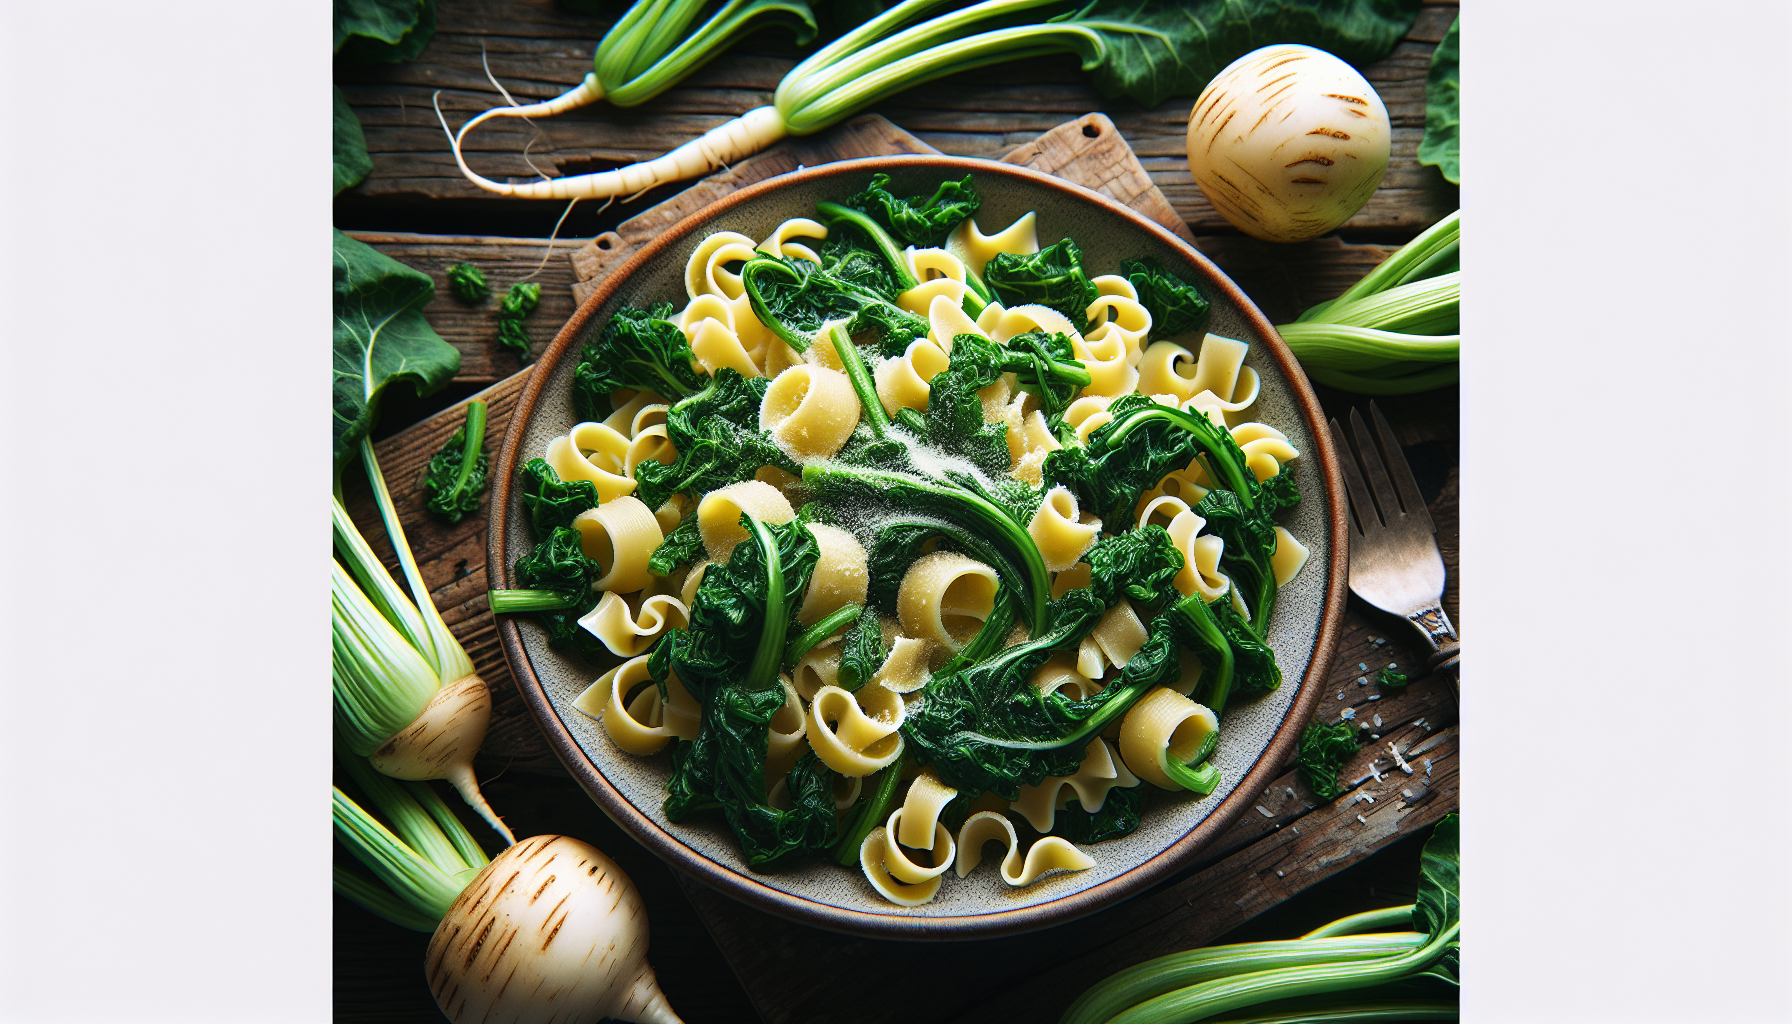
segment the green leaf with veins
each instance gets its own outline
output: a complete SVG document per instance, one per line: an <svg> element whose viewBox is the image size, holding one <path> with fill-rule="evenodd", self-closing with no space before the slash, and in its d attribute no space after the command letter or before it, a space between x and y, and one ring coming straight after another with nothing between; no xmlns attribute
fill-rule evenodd
<svg viewBox="0 0 1792 1024"><path fill-rule="evenodd" d="M1433 53L1426 89L1426 119L1424 135L1418 150L1420 165L1436 166L1449 182L1460 184L1460 103L1458 19L1454 21Z"/></svg>
<svg viewBox="0 0 1792 1024"><path fill-rule="evenodd" d="M596 337L584 345L574 373L573 394L577 414L587 420L599 420L610 411L610 394L623 387L649 391L672 403L699 391L706 381L692 367L692 354L684 331L670 319L675 313L671 303L658 303L646 310L624 307L617 310Z"/></svg>
<svg viewBox="0 0 1792 1024"><path fill-rule="evenodd" d="M1122 261L1120 273L1137 289L1140 301L1152 318L1151 337L1156 340L1164 340L1200 330L1206 325L1210 311L1210 304L1196 286L1171 273L1154 258Z"/></svg>
<svg viewBox="0 0 1792 1024"><path fill-rule="evenodd" d="M999 300L1008 307L1024 304L1039 304L1055 310L1068 318L1079 332L1088 333L1087 309L1099 296L1099 291L1089 279L1082 265L1080 249L1073 239L1066 238L1032 254L999 252L985 266L984 279Z"/></svg>
<svg viewBox="0 0 1792 1024"><path fill-rule="evenodd" d="M1461 920L1459 814L1449 814L1439 821L1421 852L1419 888L1413 909L1413 930L1433 936Z"/></svg>
<svg viewBox="0 0 1792 1024"><path fill-rule="evenodd" d="M334 0L334 36L333 51L342 59L359 62L396 63L415 59L432 39L436 28L435 0Z"/></svg>
<svg viewBox="0 0 1792 1024"><path fill-rule="evenodd" d="M973 185L971 175L967 174L962 181L944 180L930 197L897 197L889 190L890 176L880 173L874 175L866 190L850 198L843 204L872 216L898 241L919 248L942 246L954 229L980 207L980 198Z"/></svg>
<svg viewBox="0 0 1792 1024"><path fill-rule="evenodd" d="M521 471L522 497L538 541L545 540L557 527L570 527L576 516L599 505L599 497L594 483L588 480L562 481L555 470L544 459L536 458L526 462Z"/></svg>
<svg viewBox="0 0 1792 1024"><path fill-rule="evenodd" d="M432 329L420 311L434 293L433 279L333 229L333 463L337 472L349 462L373 425L382 393L396 381L414 385L419 395L428 395L448 383L459 370L461 355Z"/></svg>
<svg viewBox="0 0 1792 1024"><path fill-rule="evenodd" d="M1052 24L1071 34L1070 44L1081 56L1097 90L1107 96L1123 95L1147 107L1156 107L1172 97L1194 97L1233 60L1268 44L1301 43L1325 50L1359 67L1385 57L1413 26L1421 0L1158 0L1095 0L1064 21Z"/></svg>
<svg viewBox="0 0 1792 1024"><path fill-rule="evenodd" d="M362 126L339 88L333 86L333 194L337 194L365 179L372 169L372 162L367 150Z"/></svg>

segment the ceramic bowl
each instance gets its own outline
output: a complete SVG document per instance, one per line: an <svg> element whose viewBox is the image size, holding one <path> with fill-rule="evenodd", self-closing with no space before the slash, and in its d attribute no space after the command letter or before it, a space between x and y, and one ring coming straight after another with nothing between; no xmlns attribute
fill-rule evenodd
<svg viewBox="0 0 1792 1024"><path fill-rule="evenodd" d="M1051 874L1029 886L1010 889L988 868L961 880L949 874L933 903L908 909L881 901L857 869L823 862L774 874L749 871L719 814L673 825L661 811L669 754L639 757L619 751L598 723L571 706L597 673L596 667L551 651L538 627L524 619L500 617L498 631L521 693L568 770L615 821L668 862L717 890L771 912L814 926L886 938L974 938L1053 925L1107 906L1170 876L1250 806L1285 764L1322 687L1343 612L1346 576L1343 492L1328 433L1309 384L1268 320L1214 265L1163 227L1095 192L1032 169L994 162L935 156L894 156L845 161L797 171L738 190L669 229L609 275L560 332L536 367L519 401L497 459L487 570L494 587L514 587L513 562L535 542L515 481L518 467L575 424L570 383L580 349L619 306L684 301L683 277L687 256L705 234L730 229L761 239L787 217L813 217L818 200L841 200L862 189L874 172L889 173L896 194L929 194L940 180L972 172L984 203L976 219L986 231L998 230L1029 210L1037 211L1040 245L1074 236L1091 271L1112 272L1123 259L1149 255L1200 287L1213 304L1211 332L1249 342L1262 387L1255 417L1286 432L1302 456L1291 464L1304 499L1282 523L1312 549L1304 571L1281 591L1268 638L1285 676L1277 692L1228 707L1215 763L1224 775L1220 787L1206 799L1154 791L1147 796L1142 826L1129 836L1088 847L1098 864L1083 872Z"/></svg>

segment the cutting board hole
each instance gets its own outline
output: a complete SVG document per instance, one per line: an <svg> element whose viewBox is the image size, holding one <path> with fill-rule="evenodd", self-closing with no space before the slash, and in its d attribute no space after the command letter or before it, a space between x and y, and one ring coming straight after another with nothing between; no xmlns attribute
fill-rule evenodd
<svg viewBox="0 0 1792 1024"><path fill-rule="evenodd" d="M1088 138L1097 138L1100 134L1100 128L1093 124L1085 124L1081 130L1083 135Z"/></svg>
<svg viewBox="0 0 1792 1024"><path fill-rule="evenodd" d="M606 251L610 249L611 245L608 239L600 238L596 243L598 248Z"/></svg>

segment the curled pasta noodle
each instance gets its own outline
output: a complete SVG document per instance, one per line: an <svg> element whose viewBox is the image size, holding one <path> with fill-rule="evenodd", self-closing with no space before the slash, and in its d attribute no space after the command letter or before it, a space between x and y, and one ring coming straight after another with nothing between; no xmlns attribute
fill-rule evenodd
<svg viewBox="0 0 1792 1024"><path fill-rule="evenodd" d="M762 372L738 333L717 319L710 318L699 321L691 335L690 343L693 354L706 372L712 375L724 367L732 368L749 378L763 376Z"/></svg>
<svg viewBox="0 0 1792 1024"><path fill-rule="evenodd" d="M633 492L636 482L624 473L629 440L616 430L596 421L576 424L569 432L550 441L544 458L561 480L569 482L583 480L592 482L598 492L600 504Z"/></svg>
<svg viewBox="0 0 1792 1024"><path fill-rule="evenodd" d="M704 572L714 560L706 559L693 564L686 576L680 590L680 598L687 608L694 604L699 585Z"/></svg>
<svg viewBox="0 0 1792 1024"><path fill-rule="evenodd" d="M999 311L992 325L983 327L991 340L1002 343L1015 336L1036 330L1048 333L1061 333L1070 338L1074 346L1081 338L1073 323L1063 314L1047 306L1036 304L1022 304ZM979 325L984 326L983 317L979 316Z"/></svg>
<svg viewBox="0 0 1792 1024"><path fill-rule="evenodd" d="M1128 364L1137 367L1144 356L1142 346L1153 325L1151 314L1138 299L1136 290L1126 278L1116 275L1103 275L1092 279L1100 294L1087 308L1086 317L1093 326L1087 337L1092 341L1112 335L1118 336L1124 348Z"/></svg>
<svg viewBox="0 0 1792 1024"><path fill-rule="evenodd" d="M983 844L993 841L1006 841L1007 847L1000 869L1002 880L1011 887L1027 886L1048 872L1084 870L1095 865L1094 859L1061 837L1047 836L1037 840L1026 853L1023 861L1016 832L1005 815L989 811L980 811L969 816L960 830L957 845L956 874L962 879L981 863Z"/></svg>
<svg viewBox="0 0 1792 1024"><path fill-rule="evenodd" d="M857 538L843 528L815 522L809 528L818 545L818 558L797 616L798 623L807 626L848 605L865 605L868 588L867 554Z"/></svg>
<svg viewBox="0 0 1792 1024"><path fill-rule="evenodd" d="M620 389L611 394L612 412L601 421L603 425L631 438L635 435L634 422L641 411L657 403L664 410L663 400L651 392Z"/></svg>
<svg viewBox="0 0 1792 1024"><path fill-rule="evenodd" d="M740 523L741 514L746 511L765 523L787 523L795 519L795 511L788 499L773 485L757 480L746 480L712 491L705 495L697 507L699 530L707 553L712 560L725 561L737 544L748 537L746 529Z"/></svg>
<svg viewBox="0 0 1792 1024"><path fill-rule="evenodd" d="M924 844L912 848L929 852L933 863L929 865L916 864L905 852L901 840L886 843L885 868L894 879L907 884L916 884L941 877L954 863L955 843L950 831L942 824L936 821L932 823L933 833ZM899 828L905 817L904 808L899 807L892 812L886 823L886 836L897 836Z"/></svg>
<svg viewBox="0 0 1792 1024"><path fill-rule="evenodd" d="M925 339L918 339L910 343L904 355L879 362L873 372L875 388L886 413L893 416L903 407L925 412L930 392L928 382L938 373L948 368L950 359L941 347Z"/></svg>
<svg viewBox="0 0 1792 1024"><path fill-rule="evenodd" d="M1030 683L1044 695L1057 692L1074 701L1086 699L1103 689L1100 684L1078 671L1075 658L1065 653L1055 654L1033 672Z"/></svg>
<svg viewBox="0 0 1792 1024"><path fill-rule="evenodd" d="M962 308L962 300L956 301L945 295L936 295L930 301L926 314L929 324L927 339L933 342L949 354L953 340L961 333L987 337L984 332Z"/></svg>
<svg viewBox="0 0 1792 1024"><path fill-rule="evenodd" d="M1142 647L1148 635L1144 625L1127 599L1123 598L1108 609L1090 634L1108 663L1123 669Z"/></svg>
<svg viewBox="0 0 1792 1024"><path fill-rule="evenodd" d="M899 586L897 600L898 617L904 634L932 641L950 651L957 651L972 638L992 611L997 589L997 575L990 566L955 552L932 552L910 564Z"/></svg>
<svg viewBox="0 0 1792 1024"><path fill-rule="evenodd" d="M915 849L936 850L940 814L948 803L957 796L958 790L942 783L934 766L926 766L911 782L899 811L901 818L900 826L894 813L888 826L900 845ZM945 838L951 842L949 832Z"/></svg>
<svg viewBox="0 0 1792 1024"><path fill-rule="evenodd" d="M628 753L645 756L661 750L674 736L665 721L665 709L649 675L646 656L632 658L602 674L574 700L575 708L601 722L606 732L619 747Z"/></svg>
<svg viewBox="0 0 1792 1024"><path fill-rule="evenodd" d="M1231 589L1231 581L1218 567L1224 546L1223 538L1212 535L1199 535L1198 531L1205 526L1205 520L1191 510L1177 515L1167 528L1174 544L1183 553L1185 564L1173 582L1179 591L1185 594L1198 594L1209 603L1227 594Z"/></svg>
<svg viewBox="0 0 1792 1024"><path fill-rule="evenodd" d="M630 439L640 436L643 431L656 425L664 425L670 406L662 401L640 406L630 421ZM651 396L651 392L642 394Z"/></svg>
<svg viewBox="0 0 1792 1024"><path fill-rule="evenodd" d="M1185 764L1197 755L1208 736L1218 731L1218 720L1211 710L1166 687L1156 686L1129 710L1122 721L1119 747L1126 765L1140 778L1166 790L1184 789L1167 773L1166 764L1170 758Z"/></svg>
<svg viewBox="0 0 1792 1024"><path fill-rule="evenodd" d="M864 777L895 762L904 748L904 739L898 730L906 713L901 697L880 686L862 686L856 695L836 686L823 686L808 707L807 729L810 746L824 763L844 776ZM868 707L861 707L861 699Z"/></svg>
<svg viewBox="0 0 1792 1024"><path fill-rule="evenodd" d="M921 690L929 678L928 665L932 647L927 641L905 636L896 636L884 661L869 682L899 694L905 695Z"/></svg>
<svg viewBox="0 0 1792 1024"><path fill-rule="evenodd" d="M925 905L935 897L941 885L941 878L937 875L919 883L910 884L901 882L892 875L887 866L888 851L893 840L889 837L887 825L879 825L872 830L861 845L860 856L861 869L868 882L886 900L901 906L914 907Z"/></svg>
<svg viewBox="0 0 1792 1024"><path fill-rule="evenodd" d="M1107 407L1114 399L1103 395L1086 395L1078 398L1065 409L1063 420L1074 428L1078 443L1087 446L1091 435L1099 428L1112 420L1112 416Z"/></svg>
<svg viewBox="0 0 1792 1024"><path fill-rule="evenodd" d="M1057 486L1048 491L1028 525L1028 530L1049 571L1060 572L1068 569L1095 544L1100 532L1100 523L1086 524L1079 521L1080 513L1075 495L1067 487Z"/></svg>
<svg viewBox="0 0 1792 1024"><path fill-rule="evenodd" d="M760 428L770 431L779 445L799 460L829 458L842 448L860 419L861 407L851 381L844 373L804 363L785 369L772 380L761 402L759 414Z"/></svg>
<svg viewBox="0 0 1792 1024"><path fill-rule="evenodd" d="M836 813L842 813L854 806L862 794L863 780L856 777L836 776L833 783L832 796Z"/></svg>
<svg viewBox="0 0 1792 1024"><path fill-rule="evenodd" d="M648 566L651 555L664 539L660 522L644 503L631 495L622 495L581 513L573 521L572 526L579 531L583 553L598 563L604 574L593 583L594 589L626 593L631 593L649 585L654 578Z"/></svg>
<svg viewBox="0 0 1792 1024"><path fill-rule="evenodd" d="M661 423L643 428L631 438L625 456L624 469L627 476L633 480L636 467L645 460L670 465L676 461L678 454L668 435L667 427Z"/></svg>
<svg viewBox="0 0 1792 1024"><path fill-rule="evenodd" d="M822 687L838 686L838 676L841 651L838 644L831 643L825 646L819 646L806 653L793 670L793 683L799 696L811 702Z"/></svg>
<svg viewBox="0 0 1792 1024"><path fill-rule="evenodd" d="M1106 741L1096 736L1087 746L1077 772L1068 777L1048 777L1036 786L1021 786L1018 799L1009 806L1024 817L1038 832L1047 833L1054 827L1056 812L1066 806L1071 795L1075 795L1081 809L1092 814L1104 806L1109 789L1116 788L1132 788L1141 782L1122 762L1115 758Z"/></svg>
<svg viewBox="0 0 1792 1024"><path fill-rule="evenodd" d="M1038 252L1039 248L1036 230L1036 214L1030 211L1010 225L992 235L984 235L973 218L966 218L948 237L946 248L960 259L967 269L981 277L989 260L999 251L1022 255Z"/></svg>
<svg viewBox="0 0 1792 1024"><path fill-rule="evenodd" d="M1275 532L1277 542L1275 550L1271 556L1272 570L1277 587L1285 586L1298 574L1310 555L1309 549L1284 528L1277 525Z"/></svg>
<svg viewBox="0 0 1792 1024"><path fill-rule="evenodd" d="M715 295L731 299L744 296L745 289L740 276L726 269L726 263L750 260L759 254L754 241L746 235L731 231L720 231L705 236L693 251L687 262L685 283L688 298L695 299L704 295Z"/></svg>
<svg viewBox="0 0 1792 1024"><path fill-rule="evenodd" d="M1245 455L1247 467L1260 482L1278 474L1282 466L1299 456L1298 451L1290 444L1286 435L1270 426L1252 421L1232 428L1230 433Z"/></svg>
<svg viewBox="0 0 1792 1024"><path fill-rule="evenodd" d="M758 245L758 251L772 255L795 259L803 259L816 264L821 262L816 253L807 246L789 241L790 237L798 237L824 240L829 236L827 227L814 220L806 218L790 218L780 223L769 236Z"/></svg>
<svg viewBox="0 0 1792 1024"><path fill-rule="evenodd" d="M780 683L785 695L785 703L773 716L768 725L768 743L765 772L768 786L788 773L801 757L806 747L807 721L802 700L789 680L781 678Z"/></svg>
<svg viewBox="0 0 1792 1024"><path fill-rule="evenodd" d="M1159 516L1163 519L1155 525L1166 526L1182 513L1192 511L1190 505L1181 497L1168 494L1159 494L1154 497L1148 495L1146 499L1142 499L1143 503L1138 519L1138 526L1142 528L1152 524Z"/></svg>
<svg viewBox="0 0 1792 1024"><path fill-rule="evenodd" d="M670 534L682 521L688 500L684 494L673 494L653 513L663 535Z"/></svg>
<svg viewBox="0 0 1792 1024"><path fill-rule="evenodd" d="M592 610L578 620L580 626L601 640L607 649L618 656L629 657L645 654L656 640L668 630L685 628L690 620L688 606L670 595L660 594L642 599L639 614L631 614L627 603L616 591L608 591Z"/></svg>
<svg viewBox="0 0 1792 1024"><path fill-rule="evenodd" d="M1086 339L1072 333L1071 338L1073 353L1091 375L1091 383L1080 391L1080 397L1093 395L1112 398L1132 393L1137 389L1141 373L1129 359L1125 335L1105 328Z"/></svg>
<svg viewBox="0 0 1792 1024"><path fill-rule="evenodd" d="M967 289L965 267L960 259L945 249L937 248L917 249L911 246L902 254L910 272L919 283L898 296L898 306L919 316L927 316L935 299L945 298L955 303L962 303Z"/></svg>

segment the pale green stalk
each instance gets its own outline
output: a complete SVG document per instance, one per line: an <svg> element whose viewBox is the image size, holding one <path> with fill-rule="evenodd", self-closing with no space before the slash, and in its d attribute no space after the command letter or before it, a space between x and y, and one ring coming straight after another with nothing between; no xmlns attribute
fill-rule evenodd
<svg viewBox="0 0 1792 1024"><path fill-rule="evenodd" d="M426 785L411 789L375 770L366 758L343 749L338 751L338 761L365 796L377 806L394 834L414 851L450 877L466 881L488 861L455 819L449 814L450 829L445 831L441 820L418 800L419 795L448 810ZM449 836L457 831L467 842L458 845Z"/></svg>
<svg viewBox="0 0 1792 1024"><path fill-rule="evenodd" d="M413 850L337 788L333 787L333 821L337 835L346 847L402 900L439 921L464 886Z"/></svg>
<svg viewBox="0 0 1792 1024"><path fill-rule="evenodd" d="M1460 210L1453 212L1425 230L1378 265L1338 298L1311 308L1300 317L1300 321L1313 321L1324 317L1330 308L1386 289L1399 283L1408 273L1445 248L1460 242Z"/></svg>
<svg viewBox="0 0 1792 1024"><path fill-rule="evenodd" d="M339 497L333 496L333 528L335 549L368 599L414 648L420 648L428 642L428 633L422 617L406 592L395 582L359 531Z"/></svg>
<svg viewBox="0 0 1792 1024"><path fill-rule="evenodd" d="M1403 930L1411 927L1411 916L1414 909L1414 904L1409 904L1364 912L1338 919L1301 936L1301 941L1339 936L1360 934L1397 926Z"/></svg>
<svg viewBox="0 0 1792 1024"><path fill-rule="evenodd" d="M442 684L435 671L371 602L337 561L332 560L332 662L336 720L350 749L363 756L372 752L415 720Z"/></svg>
<svg viewBox="0 0 1792 1024"><path fill-rule="evenodd" d="M1385 365L1392 361L1431 362L1453 362L1459 360L1460 334L1421 335L1334 324L1297 323L1278 327L1278 334L1308 369L1319 366L1342 370L1364 370Z"/></svg>
<svg viewBox="0 0 1792 1024"><path fill-rule="evenodd" d="M377 883L339 865L333 865L333 887L336 892L379 917L405 928L430 934L439 923L439 918L434 919L405 902Z"/></svg>
<svg viewBox="0 0 1792 1024"><path fill-rule="evenodd" d="M422 578L379 466L372 443L364 439L361 446L362 457L388 536L396 553L422 619L427 637L427 645L417 644L418 652L433 665L442 683L452 682L473 673L473 666L465 651L443 621Z"/></svg>
<svg viewBox="0 0 1792 1024"><path fill-rule="evenodd" d="M1432 278L1423 279L1348 301L1335 303L1325 312L1324 323L1421 334L1434 333L1439 329L1454 330L1459 320L1461 271L1455 271Z"/></svg>

